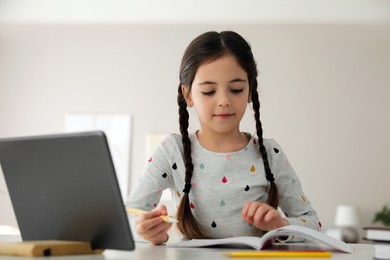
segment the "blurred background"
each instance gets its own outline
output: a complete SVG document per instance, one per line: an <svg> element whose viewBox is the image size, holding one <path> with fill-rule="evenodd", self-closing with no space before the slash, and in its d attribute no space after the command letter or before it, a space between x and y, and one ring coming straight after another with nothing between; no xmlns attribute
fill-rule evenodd
<svg viewBox="0 0 390 260"><path fill-rule="evenodd" d="M69 114L108 115L126 115L132 120L128 131L127 180L123 186L129 191L141 174L150 152L150 138L179 131L176 98L179 66L183 52L193 38L206 31L235 30L249 41L258 64L261 111L265 137L275 139L280 143L300 178L305 192L320 216L324 227L331 229L336 227L336 210L341 204L350 207L356 214L345 221L358 229L371 223L376 212L390 202L388 187L390 180L389 148L390 142L390 1L377 1L231 0L120 0L116 1L90 0L0 0L0 137L46 134L64 132L66 119ZM17 226L3 177L0 175L0 225ZM242 131L255 132L252 109L248 108L242 126ZM191 111L191 130L198 129L195 114Z"/></svg>

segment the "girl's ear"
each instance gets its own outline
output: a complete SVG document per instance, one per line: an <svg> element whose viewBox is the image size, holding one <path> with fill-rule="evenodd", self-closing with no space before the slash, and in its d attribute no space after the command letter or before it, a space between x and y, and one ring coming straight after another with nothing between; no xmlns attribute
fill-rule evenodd
<svg viewBox="0 0 390 260"><path fill-rule="evenodd" d="M249 93L248 97L248 101L246 102L251 103L252 99L251 101L251 93Z"/></svg>
<svg viewBox="0 0 390 260"><path fill-rule="evenodd" d="M182 91L183 97L184 97L188 107L192 107L193 105L192 98L191 100L191 95L189 89L190 88L185 85L182 85L181 89Z"/></svg>

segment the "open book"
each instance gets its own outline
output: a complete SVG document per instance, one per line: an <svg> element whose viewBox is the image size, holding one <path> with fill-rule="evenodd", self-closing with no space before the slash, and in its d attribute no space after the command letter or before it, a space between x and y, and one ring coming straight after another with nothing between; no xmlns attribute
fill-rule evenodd
<svg viewBox="0 0 390 260"><path fill-rule="evenodd" d="M228 245L237 244L250 246L257 250L260 250L273 244L274 238L286 236L293 236L315 242L326 247L330 250L339 251L347 253L353 253L353 248L352 246L318 231L313 230L305 227L293 225L289 225L281 228L269 231L261 237L247 236L243 236L215 239L199 239L185 240L178 242L168 243L167 246L172 247L200 247L220 245Z"/></svg>

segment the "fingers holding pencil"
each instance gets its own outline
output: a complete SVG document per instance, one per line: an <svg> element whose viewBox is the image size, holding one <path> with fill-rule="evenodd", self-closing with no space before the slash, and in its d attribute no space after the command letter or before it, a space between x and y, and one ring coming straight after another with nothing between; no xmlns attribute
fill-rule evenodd
<svg viewBox="0 0 390 260"><path fill-rule="evenodd" d="M153 244L158 245L156 244L161 244L167 241L168 237L168 231L172 224L171 222L167 222L163 220L162 215L167 215L167 211L165 205L161 205L153 211L147 212L136 212L138 216L135 223L136 227L135 231L142 237L146 240Z"/></svg>
<svg viewBox="0 0 390 260"><path fill-rule="evenodd" d="M141 209L131 208L126 208L126 210L127 214L135 216L137 216L148 213L147 211L139 210ZM165 211L162 211L162 214L160 216L163 220L165 222L173 223L177 223L178 221L178 220L172 217L167 215L168 214L163 212Z"/></svg>

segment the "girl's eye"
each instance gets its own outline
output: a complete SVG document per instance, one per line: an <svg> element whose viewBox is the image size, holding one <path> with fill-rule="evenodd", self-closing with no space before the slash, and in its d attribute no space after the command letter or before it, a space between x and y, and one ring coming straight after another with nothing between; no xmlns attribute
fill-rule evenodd
<svg viewBox="0 0 390 260"><path fill-rule="evenodd" d="M216 92L214 91L209 91L205 92L202 92L202 94L206 96L210 96L214 94Z"/></svg>
<svg viewBox="0 0 390 260"><path fill-rule="evenodd" d="M231 92L235 94L237 94L243 92L243 89L231 89Z"/></svg>

